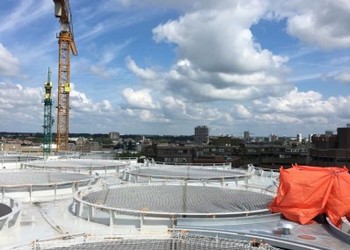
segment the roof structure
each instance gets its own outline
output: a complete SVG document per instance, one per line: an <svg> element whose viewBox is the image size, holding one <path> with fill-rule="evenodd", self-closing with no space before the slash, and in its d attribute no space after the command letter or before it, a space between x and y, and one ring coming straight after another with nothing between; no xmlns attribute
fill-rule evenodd
<svg viewBox="0 0 350 250"><path fill-rule="evenodd" d="M9 188L17 186L17 187L29 185L39 185L43 186L47 185L48 186L63 183L83 182L91 179L91 177L87 175L78 173L57 172L49 171L0 171L0 188L3 187Z"/></svg>
<svg viewBox="0 0 350 250"><path fill-rule="evenodd" d="M248 249L253 250L257 249L272 250L277 250L281 248L274 247L264 242L249 241L214 237L205 235L192 234L187 232L182 232L178 231L170 234L165 237L157 236L149 237L130 237L120 236L92 237L86 234L70 236L70 239L54 239L43 241L38 241L34 243L36 244L26 248L29 249L43 249L58 250L62 249L69 250L91 250L96 249L107 250L111 249L126 250L167 250L184 249L189 250L204 249L208 250L227 249L234 249L241 250ZM21 246L20 249L25 249L25 246ZM14 250L19 248L13 248Z"/></svg>
<svg viewBox="0 0 350 250"><path fill-rule="evenodd" d="M267 206L272 200L272 196L245 190L208 186L180 185L140 185L138 186L129 186L92 192L82 197L85 202L108 207L112 207L123 212L142 213L160 213L191 215L211 215L211 216L243 214L266 211Z"/></svg>
<svg viewBox="0 0 350 250"><path fill-rule="evenodd" d="M134 176L147 178L158 179L167 179L190 180L207 180L205 181L214 180L221 180L223 179L228 180L232 180L238 178L243 178L251 174L245 170L228 170L213 168L193 166L159 166L157 167L151 167L139 168L126 171L129 175Z"/></svg>
<svg viewBox="0 0 350 250"><path fill-rule="evenodd" d="M222 183L205 183L199 179L214 177L217 173L214 165L205 170L195 170L194 166L174 166L179 172L170 173L167 165L162 169L135 163L137 161L106 161L98 160L66 159L47 162L37 161L11 165L16 171L7 171L1 180L4 191L0 197L0 203L4 209L0 216L0 249L60 249L77 249L84 247L84 249L109 249L117 246L122 249L182 249L258 249L350 249L350 235L345 226L343 232L328 222L303 225L286 220L279 214L269 214L268 205L272 199L271 192L276 191L279 173L268 170L248 171L227 171L223 168L220 173L235 178L241 174L245 177ZM156 182L133 184L122 178L126 172L144 168L147 175L180 178L170 183L163 180ZM96 176L100 176L98 181L90 181L84 185L73 184L85 179L95 180ZM96 175L96 172L108 170L105 176ZM64 194L56 186L61 182ZM187 177L194 178L190 183ZM19 202L25 196L24 203ZM90 162L99 163L92 166ZM121 163L123 166L116 170Z"/></svg>

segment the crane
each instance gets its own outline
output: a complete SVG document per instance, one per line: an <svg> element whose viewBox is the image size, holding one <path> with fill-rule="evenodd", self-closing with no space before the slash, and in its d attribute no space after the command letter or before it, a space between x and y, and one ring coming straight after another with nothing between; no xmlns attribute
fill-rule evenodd
<svg viewBox="0 0 350 250"><path fill-rule="evenodd" d="M78 54L76 46L74 40L74 36L72 22L72 17L70 9L69 0L53 0L55 7L55 15L59 20L61 26L60 31L58 38L59 50L58 81L57 123L57 151L68 151L69 127L69 114L70 106L69 102L70 86L70 52L74 55Z"/></svg>
<svg viewBox="0 0 350 250"><path fill-rule="evenodd" d="M44 108L44 124L43 126L44 130L43 145L43 154L46 159L51 153L52 133L53 118L52 115L52 93L51 71L48 67L47 80L44 85L45 89Z"/></svg>

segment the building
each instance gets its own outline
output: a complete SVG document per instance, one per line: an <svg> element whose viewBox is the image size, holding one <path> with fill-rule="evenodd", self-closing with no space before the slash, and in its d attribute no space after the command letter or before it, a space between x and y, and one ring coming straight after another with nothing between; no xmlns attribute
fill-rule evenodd
<svg viewBox="0 0 350 250"><path fill-rule="evenodd" d="M144 145L142 148L143 153L149 158L151 158L157 161L165 162L170 163L188 163L192 162L193 152L193 147L191 146L180 145L160 144L155 144L155 143L151 145Z"/></svg>
<svg viewBox="0 0 350 250"><path fill-rule="evenodd" d="M21 151L21 144L19 143L0 143L0 151L4 151L6 152L10 151L17 152Z"/></svg>
<svg viewBox="0 0 350 250"><path fill-rule="evenodd" d="M249 164L267 168L278 169L281 165L288 166L295 164L305 165L309 164L309 144L288 144L282 145L267 143L245 143L247 144L221 145L215 144L205 145L177 145L161 144L143 145L143 153L146 157L151 158L158 162L177 163L230 163L234 167L243 166Z"/></svg>
<svg viewBox="0 0 350 250"><path fill-rule="evenodd" d="M209 140L209 128L206 126L198 126L194 128L196 129L195 130L194 139L195 144L207 144Z"/></svg>
<svg viewBox="0 0 350 250"><path fill-rule="evenodd" d="M275 142L279 139L277 135L273 134L272 133L269 137L269 142Z"/></svg>
<svg viewBox="0 0 350 250"><path fill-rule="evenodd" d="M301 133L298 133L297 136L297 142L300 143L302 142L303 138Z"/></svg>
<svg viewBox="0 0 350 250"><path fill-rule="evenodd" d="M314 147L310 151L310 156L312 165L327 166L350 166L350 126L345 127L337 128L337 134L329 133L318 135L312 135L312 143Z"/></svg>
<svg viewBox="0 0 350 250"><path fill-rule="evenodd" d="M117 132L110 132L109 134L109 138L113 141L118 141L120 138L120 134Z"/></svg>
<svg viewBox="0 0 350 250"><path fill-rule="evenodd" d="M278 169L281 165L285 166L289 166L293 164L308 165L309 163L309 144L291 143L290 142L285 144L269 143L246 143L244 146L244 150L241 155L242 161L246 164L251 163L257 166L274 169Z"/></svg>
<svg viewBox="0 0 350 250"><path fill-rule="evenodd" d="M250 139L250 132L248 131L244 131L244 135L243 138L245 141L249 141Z"/></svg>

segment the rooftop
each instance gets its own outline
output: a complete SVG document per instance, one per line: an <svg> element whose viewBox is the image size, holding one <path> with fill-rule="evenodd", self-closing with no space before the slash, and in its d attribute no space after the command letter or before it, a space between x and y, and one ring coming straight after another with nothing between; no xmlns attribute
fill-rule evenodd
<svg viewBox="0 0 350 250"><path fill-rule="evenodd" d="M225 249L226 244L230 246L244 244L252 246L255 241L261 241L269 244L263 249L348 249L350 245L346 238L339 238L332 227L326 222L303 225L283 219L280 214L269 214L266 208L272 197L270 193L276 190L277 172L260 169L252 172L247 182L245 178L221 182L207 183L203 181L188 183L184 179L174 180L170 183L163 179L152 180L151 183L129 183L123 179L124 171L139 169L145 173L167 175L170 168L175 168L180 166L163 165L164 173L157 169L162 166L139 164L131 160L122 169L103 172L100 176L100 181L84 186L65 186L66 196L55 195L47 190L37 190L33 201L21 200L21 196L28 196L29 190L23 190L13 199L2 197L2 203L8 205L14 211L20 210L20 216L11 218L12 225L7 221L0 229L0 249L9 249L20 246L15 249L32 249L35 245L47 249L69 244L71 249L75 249L81 244L88 243L86 247L97 246L107 246L121 244L120 249L128 249L132 246L138 249L151 238L148 249L162 249L163 244L169 244L171 237L178 237L178 232L190 242L187 249L198 249L198 244L212 247L206 249ZM87 175L68 170L66 165L75 161L63 160L61 165L64 169L50 169L50 174L61 176L69 175L78 177ZM34 181L50 184L46 172L42 168L29 171L34 176L42 176ZM3 186L13 182L19 185L29 180L21 181L22 177L17 179L11 174L0 180ZM19 171L20 165L8 163L5 172ZM248 212L256 209L265 211L258 214L239 215L240 211ZM220 239L221 244L219 248L213 248L213 239ZM200 217L196 214L183 214L184 203L188 212L203 213ZM138 211L132 214L121 213L120 209ZM216 215L230 210L231 215L222 217ZM106 166L113 165L108 161L97 166ZM164 217L157 215L165 212L169 214ZM222 173L231 172L221 168ZM77 200L77 195L82 201L81 205ZM233 172L244 173L241 169ZM180 167L176 175L183 171ZM156 212L148 216L147 212ZM96 175L94 169L91 175ZM5 195L12 196L13 192Z"/></svg>

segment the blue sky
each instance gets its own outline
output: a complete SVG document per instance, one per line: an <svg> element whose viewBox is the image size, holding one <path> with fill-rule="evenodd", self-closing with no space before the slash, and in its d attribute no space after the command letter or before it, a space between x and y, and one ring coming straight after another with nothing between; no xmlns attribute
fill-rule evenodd
<svg viewBox="0 0 350 250"><path fill-rule="evenodd" d="M267 135L272 134L294 136L299 132L305 136L346 126L350 121L350 4L348 0L291 1L229 0L214 1L208 0L195 1L176 0L98 0L92 1L70 0L78 56L71 58L71 81L73 88L70 98L71 104L70 132L105 133L117 131L123 134L147 134L192 135L196 125L208 125L211 135L230 134L241 137L246 129L256 135ZM57 72L58 48L56 34L60 33L58 20L54 16L54 3L50 0L1 0L0 5L0 131L19 132L41 132L43 121L43 95L47 69L51 66L54 89L54 104L57 96Z"/></svg>

